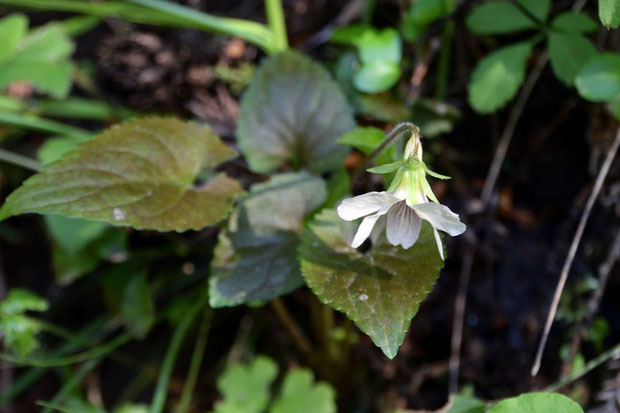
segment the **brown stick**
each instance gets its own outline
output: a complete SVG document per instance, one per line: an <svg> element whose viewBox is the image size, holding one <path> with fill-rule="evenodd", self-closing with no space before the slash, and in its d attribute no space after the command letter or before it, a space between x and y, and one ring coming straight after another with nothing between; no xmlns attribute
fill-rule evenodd
<svg viewBox="0 0 620 413"><path fill-rule="evenodd" d="M568 253L561 272L560 276L548 314L539 346L537 352L534 364L531 371L532 376L536 375L540 368L543 353L562 293L578 247L593 206L599 194L606 177L620 145L620 129L619 129L604 162L600 170L591 193L587 201Z"/></svg>

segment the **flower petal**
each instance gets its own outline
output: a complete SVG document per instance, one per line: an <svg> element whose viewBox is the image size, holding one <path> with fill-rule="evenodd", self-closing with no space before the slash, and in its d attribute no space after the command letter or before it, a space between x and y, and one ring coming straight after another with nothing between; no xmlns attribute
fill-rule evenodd
<svg viewBox="0 0 620 413"><path fill-rule="evenodd" d="M446 206L440 204L429 202L431 203L423 203L412 206L416 213L423 219L428 221L434 228L446 232L452 236L460 235L466 230L466 226L460 221L458 215L454 213Z"/></svg>
<svg viewBox="0 0 620 413"><path fill-rule="evenodd" d="M388 192L371 192L351 198L343 200L337 209L338 215L344 220L351 221L372 213L377 211L385 207L385 211L393 204L400 200Z"/></svg>
<svg viewBox="0 0 620 413"><path fill-rule="evenodd" d="M443 247L439 232L434 228L433 228L435 240L436 240L437 245L439 253L440 256L442 260L445 260L444 255Z"/></svg>
<svg viewBox="0 0 620 413"><path fill-rule="evenodd" d="M421 220L414 210L409 207L405 201L401 201L390 208L388 214L386 233L388 241L393 245L401 245L406 249L410 248L417 240L419 236L421 228Z"/></svg>
<svg viewBox="0 0 620 413"><path fill-rule="evenodd" d="M358 248L370 235L373 228L375 224L382 214L376 214L365 217L362 221L359 227L351 244L352 248Z"/></svg>

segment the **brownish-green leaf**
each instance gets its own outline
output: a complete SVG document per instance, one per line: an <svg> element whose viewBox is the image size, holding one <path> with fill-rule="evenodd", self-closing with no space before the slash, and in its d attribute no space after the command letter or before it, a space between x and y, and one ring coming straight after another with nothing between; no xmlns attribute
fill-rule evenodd
<svg viewBox="0 0 620 413"><path fill-rule="evenodd" d="M336 140L355 126L351 111L339 87L324 68L298 52L288 51L268 58L257 71L243 97L237 131L240 148L254 171L262 173L273 171L287 161L296 167L302 167L312 172L321 173L335 169L341 165L348 150L337 144Z"/></svg>
<svg viewBox="0 0 620 413"><path fill-rule="evenodd" d="M354 224L340 220L334 210L323 210L303 233L299 251L302 273L308 285L322 302L344 313L383 350L386 356L393 358L404 338L410 322L417 312L419 305L431 291L442 267L443 263L438 253L432 230L429 225L425 223L417 243L407 250L388 244L383 235L369 252L364 254L351 247L348 241L353 236Z"/></svg>
<svg viewBox="0 0 620 413"><path fill-rule="evenodd" d="M212 264L212 277L210 281L210 303L212 307L232 306L259 300L268 300L289 292L303 284L296 253L303 222L305 216L323 204L327 196L325 184L321 178L303 172L276 175L268 182L254 185L248 197L241 202L231 215L227 229L221 232Z"/></svg>
<svg viewBox="0 0 620 413"><path fill-rule="evenodd" d="M115 126L99 135L36 174L10 195L0 210L0 219L25 213L54 214L109 222L115 225L132 226L139 229L153 229L161 231L199 229L216 223L227 216L234 198L242 192L239 183L223 174L217 174L204 185L196 186L194 182L203 169L211 168L235 156L235 152L229 148L207 127L170 118L147 118Z"/></svg>

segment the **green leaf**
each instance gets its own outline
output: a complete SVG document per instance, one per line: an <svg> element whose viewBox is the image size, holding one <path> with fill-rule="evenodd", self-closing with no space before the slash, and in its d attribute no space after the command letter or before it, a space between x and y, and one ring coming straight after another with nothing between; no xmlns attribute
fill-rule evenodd
<svg viewBox="0 0 620 413"><path fill-rule="evenodd" d="M0 335L4 337L4 345L19 356L23 357L29 354L39 345L36 336L40 329L39 324L23 314L27 311L46 311L49 306L47 301L32 293L23 289L16 288L10 290L6 298L0 302Z"/></svg>
<svg viewBox="0 0 620 413"><path fill-rule="evenodd" d="M390 163L367 169L368 172L380 174L385 174L390 173L395 171L409 162L409 160L405 159L404 159Z"/></svg>
<svg viewBox="0 0 620 413"><path fill-rule="evenodd" d="M290 292L303 284L296 253L304 217L324 203L327 193L324 181L305 172L273 175L269 182L254 185L248 197L241 202L232 213L226 230L220 232L212 263L212 275L210 281L210 303L212 307L232 306L260 300L265 301Z"/></svg>
<svg viewBox="0 0 620 413"><path fill-rule="evenodd" d="M382 92L388 90L397 83L401 75L400 65L387 62L375 62L365 64L354 74L354 84L357 89L363 92L372 94Z"/></svg>
<svg viewBox="0 0 620 413"><path fill-rule="evenodd" d="M388 244L383 235L368 253L363 254L350 246L348 241L353 237L355 225L341 220L333 210L323 210L302 234L302 241L298 251L303 275L308 285L322 302L344 313L381 348L387 357L394 358L404 338L411 320L416 314L420 304L432 289L443 263L439 255L431 227L425 222L417 244L406 250Z"/></svg>
<svg viewBox="0 0 620 413"><path fill-rule="evenodd" d="M121 315L125 324L132 335L137 338L144 338L154 323L154 305L147 281L146 273L143 271L137 274L134 274L125 287L121 309Z"/></svg>
<svg viewBox="0 0 620 413"><path fill-rule="evenodd" d="M269 410L269 413L336 413L335 393L334 389L327 383L314 383L314 378L312 372L306 369L300 369L287 372L282 385L280 393Z"/></svg>
<svg viewBox="0 0 620 413"><path fill-rule="evenodd" d="M577 74L587 61L597 54L596 48L590 40L578 34L572 34L558 33L550 32L548 39L548 47L551 65L554 72L559 79L569 86L573 85Z"/></svg>
<svg viewBox="0 0 620 413"><path fill-rule="evenodd" d="M545 22L548 18L551 7L551 0L518 0L519 4L522 6L541 22Z"/></svg>
<svg viewBox="0 0 620 413"><path fill-rule="evenodd" d="M602 23L608 28L617 28L620 24L620 0L599 0L599 17Z"/></svg>
<svg viewBox="0 0 620 413"><path fill-rule="evenodd" d="M45 167L9 196L0 210L0 219L24 213L58 214L66 216L104 221L109 223L163 231L196 229L215 224L228 215L234 197L243 192L238 182L219 173L205 185L196 188L194 181L204 168L211 168L235 156L234 152L206 127L169 118L145 118L111 128L67 155L61 160Z"/></svg>
<svg viewBox="0 0 620 413"><path fill-rule="evenodd" d="M470 103L475 110L481 113L490 113L502 107L515 96L525 76L526 63L531 53L532 47L529 42L523 42L501 48L488 55L478 63L473 73L469 84L468 97Z"/></svg>
<svg viewBox="0 0 620 413"><path fill-rule="evenodd" d="M52 252L52 259L55 275L55 280L59 285L64 286L68 285L85 275L95 270L102 260L118 261L124 259L126 255L127 241L126 233L117 229L109 228L82 248L76 250L66 249L59 244L54 245Z"/></svg>
<svg viewBox="0 0 620 413"><path fill-rule="evenodd" d="M569 33L573 33L577 34L582 33L591 33L597 31L598 27L597 23L587 15L583 13L567 12L562 12L553 19L551 26L553 29Z"/></svg>
<svg viewBox="0 0 620 413"><path fill-rule="evenodd" d="M373 127L358 127L341 136L338 140L338 143L345 145L349 145L361 151L366 155L370 155L381 143L385 137L385 132L379 128Z"/></svg>
<svg viewBox="0 0 620 413"><path fill-rule="evenodd" d="M51 24L35 30L22 39L17 46L18 51L0 63L0 89L15 81L28 81L37 89L58 98L65 97L68 93L71 85L72 63L66 59L73 53L74 46L70 39L58 25Z"/></svg>
<svg viewBox="0 0 620 413"><path fill-rule="evenodd" d="M392 28L388 28L381 31L375 30L368 30L363 32L356 43L359 51L360 59L363 64L368 64L380 62L387 63L399 64L401 59L401 41L397 31Z"/></svg>
<svg viewBox="0 0 620 413"><path fill-rule="evenodd" d="M113 412L116 413L148 413L150 409L148 405L142 404L125 404L120 407Z"/></svg>
<svg viewBox="0 0 620 413"><path fill-rule="evenodd" d="M239 145L252 170L261 173L266 173L276 169L286 162L291 162L293 166L307 169L312 172L321 173L336 169L341 166L348 150L336 144L336 139L354 127L355 123L345 98L338 86L323 67L298 52L288 51L280 53L265 60L255 74L242 99L241 110L237 132Z"/></svg>
<svg viewBox="0 0 620 413"><path fill-rule="evenodd" d="M368 95L362 95L357 97L358 112L375 119L387 122L394 122L396 123L411 120L411 111L405 104L402 99L394 97L392 93L388 92L383 92L383 93Z"/></svg>
<svg viewBox="0 0 620 413"><path fill-rule="evenodd" d="M458 3L458 0L418 0L413 2L406 15L403 25L403 30L404 36L407 40L412 41L422 34L430 23L447 16L454 11Z"/></svg>
<svg viewBox="0 0 620 413"><path fill-rule="evenodd" d="M435 137L443 133L450 132L453 128L455 123L460 119L461 115L460 111L454 106L442 101L426 98L418 98L411 109L411 119L415 119L417 125L420 129L422 135L428 138Z"/></svg>
<svg viewBox="0 0 620 413"><path fill-rule="evenodd" d="M538 24L528 17L523 11L513 4L503 1L492 1L480 4L473 9L467 17L466 22L468 29L475 33L486 35L510 33L525 30L536 29Z"/></svg>
<svg viewBox="0 0 620 413"><path fill-rule="evenodd" d="M603 53L588 61L579 72L575 80L575 83L580 95L586 99L597 102L603 102L615 100L620 97L620 56L614 53Z"/></svg>
<svg viewBox="0 0 620 413"><path fill-rule="evenodd" d="M78 148L81 143L90 139L88 137L80 138L65 136L67 137L54 137L47 139L39 149L37 153L39 159L44 166L59 160L66 154Z"/></svg>
<svg viewBox="0 0 620 413"><path fill-rule="evenodd" d="M45 221L50 234L59 245L68 252L73 254L87 246L91 242L101 236L108 227L106 223L98 221L92 221L65 217L57 215L50 215L45 217Z"/></svg>
<svg viewBox="0 0 620 413"><path fill-rule="evenodd" d="M519 396L503 400L488 411L488 413L584 413L579 405L564 395L555 393L527 393Z"/></svg>
<svg viewBox="0 0 620 413"><path fill-rule="evenodd" d="M257 356L250 365L235 364L228 366L226 370L218 377L217 384L218 391L223 395L223 400L216 404L215 413L262 413L267 406L270 396L269 388L277 374L278 368L275 362L268 358L263 356Z"/></svg>
<svg viewBox="0 0 620 413"><path fill-rule="evenodd" d="M2 41L0 44L0 63L10 57L17 51L19 43L26 34L28 26L28 20L26 16L17 14L6 17L0 20L0 38Z"/></svg>
<svg viewBox="0 0 620 413"><path fill-rule="evenodd" d="M463 396L461 395L456 395L454 401L453 405L447 413L485 413L485 403L478 399L474 397Z"/></svg>
<svg viewBox="0 0 620 413"><path fill-rule="evenodd" d="M10 290L6 298L0 302L0 314L6 315L9 314L21 314L27 311L45 311L49 308L48 301L27 290L19 288L15 288Z"/></svg>
<svg viewBox="0 0 620 413"><path fill-rule="evenodd" d="M361 36L366 32L375 30L371 25L365 24L354 24L346 26L337 28L333 33L330 40L333 43L356 46L358 43Z"/></svg>

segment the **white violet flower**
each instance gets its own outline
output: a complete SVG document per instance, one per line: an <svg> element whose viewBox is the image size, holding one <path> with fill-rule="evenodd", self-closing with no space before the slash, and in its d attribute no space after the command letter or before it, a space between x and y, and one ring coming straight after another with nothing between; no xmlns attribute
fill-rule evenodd
<svg viewBox="0 0 620 413"><path fill-rule="evenodd" d="M374 226L380 217L387 214L386 236L389 243L396 246L401 244L406 250L414 245L418 239L421 229L421 220L427 220L433 228L440 256L444 259L441 239L437 230L443 231L452 236L460 235L465 231L466 227L459 219L458 215L454 213L447 207L439 203L432 191L426 179L426 173L439 179L449 179L449 177L443 176L429 170L422 160L422 150L419 135L415 132L405 147L404 159L400 161L370 169L369 172L384 173L397 172L394 180L386 192L372 192L343 200L337 209L338 214L343 220L351 221L365 216L354 237L351 246L357 248L369 237Z"/></svg>

